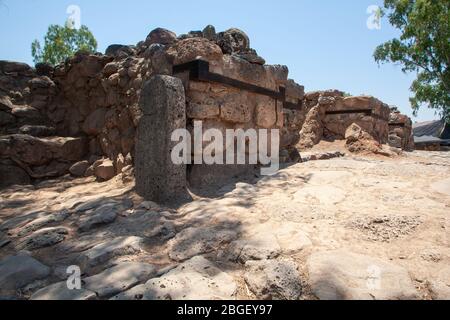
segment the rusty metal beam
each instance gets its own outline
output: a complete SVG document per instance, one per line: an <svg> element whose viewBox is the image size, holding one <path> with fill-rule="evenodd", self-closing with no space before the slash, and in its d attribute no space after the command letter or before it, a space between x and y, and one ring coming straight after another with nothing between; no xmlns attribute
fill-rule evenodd
<svg viewBox="0 0 450 320"><path fill-rule="evenodd" d="M272 90L228 77L215 73L209 72L209 62L202 60L195 60L183 64L174 66L173 69L173 74L176 74L185 72L189 72L189 79L192 80L206 82L212 82L229 86L254 93L267 96L282 102L285 109L298 110L302 109L302 102L300 99L297 104L288 102L286 102L286 92L284 87L279 87L279 91Z"/></svg>
<svg viewBox="0 0 450 320"><path fill-rule="evenodd" d="M371 116L373 112L372 113L372 109L353 109L351 110L340 110L330 111L326 111L325 115L332 115L349 114L364 114L368 116Z"/></svg>

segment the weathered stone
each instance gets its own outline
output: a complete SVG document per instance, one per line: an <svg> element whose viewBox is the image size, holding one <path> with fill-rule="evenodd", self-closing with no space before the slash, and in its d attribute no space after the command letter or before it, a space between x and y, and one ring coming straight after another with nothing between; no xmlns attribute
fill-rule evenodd
<svg viewBox="0 0 450 320"><path fill-rule="evenodd" d="M250 49L250 42L249 38L246 33L241 30L233 28L223 32L219 33L217 37L218 37L217 42L220 47L225 54L238 53Z"/></svg>
<svg viewBox="0 0 450 320"><path fill-rule="evenodd" d="M67 228L59 227L53 227L49 228L41 229L33 233L22 240L21 241L18 246L21 249L34 250L42 248L49 247L64 241L64 240L69 232Z"/></svg>
<svg viewBox="0 0 450 320"><path fill-rule="evenodd" d="M219 269L212 263L201 256L197 256L186 262L159 278L151 279L144 285L137 286L127 291L112 298L114 300L229 300L234 298L237 290L237 286L233 278Z"/></svg>
<svg viewBox="0 0 450 320"><path fill-rule="evenodd" d="M198 103L188 103L187 108L187 117L193 119L214 119L219 117L220 113L220 109L218 105L196 104Z"/></svg>
<svg viewBox="0 0 450 320"><path fill-rule="evenodd" d="M34 220L33 220L22 227L20 229L18 233L18 236L24 236L41 228L52 223L61 222L68 218L70 213L66 210L61 210L63 211L53 213L51 214L47 214Z"/></svg>
<svg viewBox="0 0 450 320"><path fill-rule="evenodd" d="M177 236L169 242L170 251L168 256L175 261L183 261L191 258L197 255L217 250L220 246L228 243L234 240L237 236L237 232L230 225L230 228L216 228L212 227L196 228L194 227L186 229L177 234Z"/></svg>
<svg viewBox="0 0 450 320"><path fill-rule="evenodd" d="M263 260L261 261L249 261L245 263L246 270L244 278L251 291L255 294L258 299L287 300L298 300L302 292L302 284L297 264L293 261L289 260Z"/></svg>
<svg viewBox="0 0 450 320"><path fill-rule="evenodd" d="M118 44L114 44L109 46L108 46L105 52L105 55L111 56L116 57L114 56L119 56L120 53L123 52L127 53L129 50L129 46L125 45Z"/></svg>
<svg viewBox="0 0 450 320"><path fill-rule="evenodd" d="M92 214L87 214L81 218L79 224L79 229L78 227L79 232L86 232L98 227L114 222L116 220L118 211L120 207L115 204L106 204L96 209Z"/></svg>
<svg viewBox="0 0 450 320"><path fill-rule="evenodd" d="M137 192L146 199L158 202L177 201L187 199L186 186L186 164L174 164L170 153L177 144L170 139L174 130L186 128L186 107L184 89L180 79L167 76L155 76L144 85L141 98L141 107L144 115L139 123L135 156L136 186Z"/></svg>
<svg viewBox="0 0 450 320"><path fill-rule="evenodd" d="M89 135L98 135L99 133L102 129L104 125L105 121L105 116L107 111L108 110L104 108L100 108L91 113L86 119L83 124L82 128L85 133Z"/></svg>
<svg viewBox="0 0 450 320"><path fill-rule="evenodd" d="M84 285L87 289L96 293L99 298L103 298L110 297L133 287L140 283L145 282L156 275L156 270L154 266L149 264L132 262L124 262L106 270L101 273L84 279Z"/></svg>
<svg viewBox="0 0 450 320"><path fill-rule="evenodd" d="M82 138L60 137L42 138L38 138L26 135L16 135L4 136L0 139L0 155L7 157L11 157L12 156L25 163L32 165L38 166L47 164L53 160L72 161L79 161L84 155L87 150L86 141Z"/></svg>
<svg viewBox="0 0 450 320"><path fill-rule="evenodd" d="M5 73L10 73L14 72L23 73L31 70L31 67L28 65L24 63L8 61L2 60L4 61L0 61L0 70L1 70Z"/></svg>
<svg viewBox="0 0 450 320"><path fill-rule="evenodd" d="M30 178L28 174L21 168L11 163L7 164L0 163L0 176L2 177L0 180L0 189L15 185L26 185L31 183Z"/></svg>
<svg viewBox="0 0 450 320"><path fill-rule="evenodd" d="M345 131L346 146L349 151L357 153L360 152L370 152L377 153L381 151L381 145L367 132L363 130L360 126L354 123Z"/></svg>
<svg viewBox="0 0 450 320"><path fill-rule="evenodd" d="M215 40L217 36L215 27L211 25L209 25L205 27L202 32L204 38L205 38L211 41L215 41Z"/></svg>
<svg viewBox="0 0 450 320"><path fill-rule="evenodd" d="M244 263L250 260L257 260L272 259L277 257L281 254L281 249L278 243L276 238L272 235L268 234L256 234L248 239L240 240L234 242L230 245L228 257L231 261L238 261Z"/></svg>
<svg viewBox="0 0 450 320"><path fill-rule="evenodd" d="M106 64L103 70L103 74L107 77L111 76L112 75L117 73L119 69L119 67L118 63L114 62L109 62L111 63Z"/></svg>
<svg viewBox="0 0 450 320"><path fill-rule="evenodd" d="M313 292L320 300L370 300L374 299L379 300L385 300L414 299L419 297L407 271L401 267L384 261L380 259L340 250L339 251L321 252L313 254L308 261L308 267L310 279L310 284Z"/></svg>
<svg viewBox="0 0 450 320"><path fill-rule="evenodd" d="M90 210L94 208L99 207L105 204L118 204L118 201L111 199L110 199L103 197L97 197L99 198L91 199L81 199L73 204L71 208L76 213L84 212L88 210Z"/></svg>
<svg viewBox="0 0 450 320"><path fill-rule="evenodd" d="M203 38L190 38L178 42L167 50L167 54L170 56L173 61L174 65L182 64L193 60L200 59L208 61L216 61L220 60L223 55L221 49L215 43Z"/></svg>
<svg viewBox="0 0 450 320"><path fill-rule="evenodd" d="M79 290L77 289L69 289L66 280L46 287L37 291L31 296L30 300L41 300L45 301L60 300L68 301L77 300L96 300L97 296L94 291L87 290L83 288Z"/></svg>
<svg viewBox="0 0 450 320"><path fill-rule="evenodd" d="M260 103L259 102L256 108L256 123L259 127L268 129L273 127L275 124L277 120L277 111L274 102L269 100L269 101L264 102Z"/></svg>
<svg viewBox="0 0 450 320"><path fill-rule="evenodd" d="M256 50L252 49L248 49L244 51L239 53L240 54L235 54L239 57L249 62L254 64L263 65L266 63L265 59L261 57L257 54Z"/></svg>
<svg viewBox="0 0 450 320"><path fill-rule="evenodd" d="M57 130L53 127L34 125L25 125L19 128L19 132L22 134L29 135L37 137L45 137L54 136Z"/></svg>
<svg viewBox="0 0 450 320"><path fill-rule="evenodd" d="M305 122L300 133L301 140L300 141L300 146L304 148L310 148L319 143L323 136L323 125L321 120L319 107L313 107L309 112L306 117Z"/></svg>
<svg viewBox="0 0 450 320"><path fill-rule="evenodd" d="M70 167L69 171L72 175L76 177L83 177L86 171L89 166L89 162L87 161L82 161L76 163Z"/></svg>
<svg viewBox="0 0 450 320"><path fill-rule="evenodd" d="M148 36L145 42L145 45L149 46L156 43L156 44L169 45L177 41L177 37L175 33L166 29L162 28L157 28L153 30L152 30Z"/></svg>
<svg viewBox="0 0 450 320"><path fill-rule="evenodd" d="M388 138L389 145L392 147L397 148L402 148L402 138L399 137L399 136L392 134L390 134Z"/></svg>
<svg viewBox="0 0 450 320"><path fill-rule="evenodd" d="M109 241L100 244L95 246L87 251L83 252L80 258L80 264L87 268L96 266L103 263L107 262L108 260L118 256L122 256L137 253L142 250L141 245L144 239L137 237L132 236L130 237L119 237Z"/></svg>
<svg viewBox="0 0 450 320"><path fill-rule="evenodd" d="M52 65L48 63L37 63L35 66L36 72L38 75L43 76L52 76L54 69Z"/></svg>
<svg viewBox="0 0 450 320"><path fill-rule="evenodd" d="M108 159L106 159L99 163L98 165L94 166L94 173L96 177L106 181L109 180L115 176L115 170L114 165L112 161Z"/></svg>
<svg viewBox="0 0 450 320"><path fill-rule="evenodd" d="M50 273L50 268L44 265L27 254L25 253L20 253L14 256L9 256L0 261L0 291L14 291L21 288L34 281L46 278Z"/></svg>
<svg viewBox="0 0 450 320"><path fill-rule="evenodd" d="M235 104L233 100L222 104L220 110L221 110L220 117L225 121L235 123L247 123L251 121L252 115L249 106L246 104Z"/></svg>

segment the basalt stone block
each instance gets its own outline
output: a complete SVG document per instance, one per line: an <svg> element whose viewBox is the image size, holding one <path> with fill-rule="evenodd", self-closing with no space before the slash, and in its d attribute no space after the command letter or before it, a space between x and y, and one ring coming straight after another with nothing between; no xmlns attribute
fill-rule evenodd
<svg viewBox="0 0 450 320"><path fill-rule="evenodd" d="M176 129L186 129L186 105L184 88L181 79L163 75L156 75L144 84L141 95L141 107L143 114L138 126L135 161L136 185L138 193L146 199L158 202L176 202L188 199L186 188L186 164L175 164L172 160L171 155L172 149L179 143L170 141L172 134Z"/></svg>

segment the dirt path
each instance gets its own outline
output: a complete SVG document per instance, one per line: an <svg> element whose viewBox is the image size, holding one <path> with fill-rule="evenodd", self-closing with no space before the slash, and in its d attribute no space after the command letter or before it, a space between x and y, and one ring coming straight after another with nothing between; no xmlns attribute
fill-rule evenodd
<svg viewBox="0 0 450 320"><path fill-rule="evenodd" d="M78 262L85 252L97 244L120 237L138 236L145 240L139 253L115 255L86 271L86 275L93 275L122 261L135 261L152 264L160 270L158 276L164 278L167 271L171 277L180 275L173 268L196 256L203 255L236 283L236 290L230 296L246 299L275 297L308 299L323 298L449 298L450 280L450 153L415 152L393 159L377 157L346 157L321 161L312 161L287 167L272 177L257 178L249 182L231 183L218 190L216 197L200 198L176 210L166 208L144 201L134 194L130 185L122 185L120 179L100 184L89 180L61 182L56 186L50 183L38 189L17 189L2 192L0 208L1 229L0 239L11 241L0 249L0 259L18 252L24 237L23 229L38 218L67 208L70 216L61 222L54 221L44 227L63 227L69 230L63 241L49 247L30 250L32 256L55 270L59 267ZM120 207L115 218L89 226L87 231L80 233L80 223L96 213L95 209L114 199L113 207ZM20 291L22 296L27 297L37 290L58 280L53 270L52 275ZM75 209L93 200L97 201L86 212ZM293 262L298 268L298 277L286 271ZM366 285L370 280L381 281L381 287L372 288ZM183 280L185 290L196 290ZM263 261L263 265L255 265L255 261ZM148 285L141 290L149 290Z"/></svg>

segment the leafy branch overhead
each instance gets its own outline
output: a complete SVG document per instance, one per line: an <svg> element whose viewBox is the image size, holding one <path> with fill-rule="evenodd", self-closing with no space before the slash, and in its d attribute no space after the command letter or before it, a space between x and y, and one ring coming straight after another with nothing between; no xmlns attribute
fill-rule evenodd
<svg viewBox="0 0 450 320"><path fill-rule="evenodd" d="M374 54L375 60L379 63L391 62L401 65L403 72L412 72L417 73L417 78L412 82L411 89L413 95L410 99L411 105L416 115L422 105L436 110L446 121L450 123L450 72L449 68L450 60L450 1L446 0L385 0L384 5L389 21L393 26L401 31L401 36L377 47Z"/></svg>
<svg viewBox="0 0 450 320"><path fill-rule="evenodd" d="M80 29L71 28L69 25L64 26L56 25L50 25L44 40L44 46L42 49L40 42L36 39L31 46L33 59L35 63L45 62L52 65L56 65L64 61L68 58L73 56L78 51L95 52L97 49L97 42L93 35L87 27L83 25Z"/></svg>

